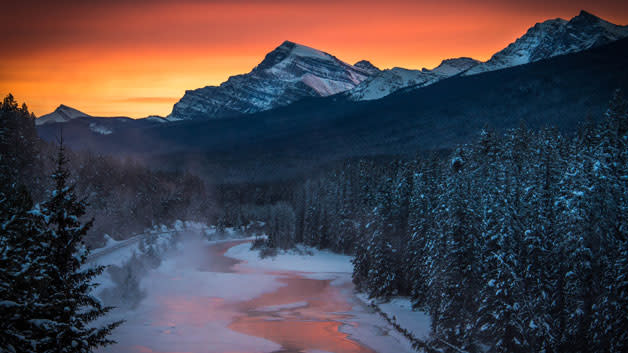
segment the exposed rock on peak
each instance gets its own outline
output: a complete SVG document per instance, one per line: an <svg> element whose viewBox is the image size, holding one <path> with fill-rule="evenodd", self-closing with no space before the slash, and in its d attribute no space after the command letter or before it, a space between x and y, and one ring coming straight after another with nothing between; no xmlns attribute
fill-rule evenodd
<svg viewBox="0 0 628 353"><path fill-rule="evenodd" d="M354 64L353 66L356 67L375 73L380 71L380 69L375 66L370 62L367 60L361 60Z"/></svg>

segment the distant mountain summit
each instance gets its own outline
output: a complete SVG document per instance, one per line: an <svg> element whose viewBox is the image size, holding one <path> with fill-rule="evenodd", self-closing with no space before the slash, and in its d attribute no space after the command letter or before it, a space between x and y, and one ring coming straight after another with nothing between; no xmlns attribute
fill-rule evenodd
<svg viewBox="0 0 628 353"><path fill-rule="evenodd" d="M628 26L619 26L606 21L583 10L575 17L568 21L558 18L535 24L522 36L502 50L493 55L491 59L468 70L464 75L469 75L511 67L541 60L560 55L577 52L609 43L628 36Z"/></svg>
<svg viewBox="0 0 628 353"><path fill-rule="evenodd" d="M43 115L35 120L36 125L41 125L49 123L61 123L70 121L77 118L84 117L89 117L91 116L78 110L62 104L49 114Z"/></svg>
<svg viewBox="0 0 628 353"><path fill-rule="evenodd" d="M306 97L323 97L350 90L379 70L365 60L354 65L348 64L327 53L286 40L278 47L266 55L263 61L247 74L233 76L219 86L211 86L187 91L180 101L174 105L172 113L168 116L168 120L212 119L262 111L291 103Z"/></svg>

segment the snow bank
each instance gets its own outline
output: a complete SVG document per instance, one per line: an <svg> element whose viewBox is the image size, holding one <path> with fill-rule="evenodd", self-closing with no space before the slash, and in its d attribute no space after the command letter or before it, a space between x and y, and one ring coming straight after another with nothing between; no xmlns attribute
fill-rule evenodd
<svg viewBox="0 0 628 353"><path fill-rule="evenodd" d="M333 253L329 251L300 246L295 250L282 251L275 257L260 258L258 252L250 250L251 245L247 243L230 248L226 253L225 256L240 260L246 261L248 263L239 265L256 269L279 270L294 271L308 273L352 273L353 269L350 256L337 254Z"/></svg>
<svg viewBox="0 0 628 353"><path fill-rule="evenodd" d="M300 246L295 250L281 251L276 257L259 258L259 252L250 249L250 244L246 243L230 248L224 255L247 262L236 266L243 266L251 269L277 271L298 271L305 277L314 279L331 280L332 286L342 287L347 296L353 298L352 308L350 312L351 318L343 322L339 330L350 335L351 339L361 343L381 353L387 353L414 352L410 341L402 333L397 330L382 316L376 313L369 307L370 302L365 295L354 296L350 285L353 268L351 257L313 248ZM390 318L395 317L395 322L413 334L417 339L425 338L429 334L430 324L429 317L423 313L412 311L409 299L397 298L388 303L382 304L381 311L387 314ZM308 302L297 302L276 306L262 307L259 311L274 311L305 306Z"/></svg>
<svg viewBox="0 0 628 353"><path fill-rule="evenodd" d="M393 298L388 302L382 303L372 300L370 300L366 294L361 293L356 295L362 302L376 307L391 320L412 334L416 339L425 340L429 338L431 323L430 317L426 313L419 311L413 311L412 304L409 298L401 297Z"/></svg>

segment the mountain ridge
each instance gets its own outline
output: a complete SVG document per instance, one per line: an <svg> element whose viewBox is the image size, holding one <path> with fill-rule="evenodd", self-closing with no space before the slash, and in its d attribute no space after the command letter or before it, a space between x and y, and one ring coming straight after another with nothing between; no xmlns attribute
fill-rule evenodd
<svg viewBox="0 0 628 353"><path fill-rule="evenodd" d="M171 121L193 119L206 119L221 118L258 112L294 102L304 97L317 96L328 96L351 89L375 72L370 66L359 67L348 64L325 52L290 41L284 41L282 44L267 54L262 61L248 73L229 77L229 79L218 86L210 86L186 91L184 96L174 106L172 112L167 119Z"/></svg>
<svg viewBox="0 0 628 353"><path fill-rule="evenodd" d="M263 60L248 73L233 76L218 86L208 86L186 91L184 95L175 105L166 119L170 121L202 119L222 119L250 114L287 105L308 97L325 97L341 93L354 101L379 99L400 90L424 87L456 75L471 75L498 70L584 50L611 42L628 36L628 26L615 25L583 10L579 14L568 21L560 18L547 20L536 24L528 29L526 33L495 54L486 63L467 57L444 59L436 68L419 70L397 67L381 70L367 60L362 60L351 65L326 52L287 40L266 55ZM53 121L68 122L74 117L88 115L79 111L66 113L56 111L38 119L38 125Z"/></svg>
<svg viewBox="0 0 628 353"><path fill-rule="evenodd" d="M510 68L468 76L457 75L422 88L401 90L381 99L368 101L353 101L342 95L306 98L289 105L240 117L227 119L182 121L148 126L129 124L117 133L104 135L91 132L85 119L75 119L64 126L64 137L69 146L98 152L136 155L157 167L171 170L193 168L197 173L215 180L230 182L258 180L275 180L309 173L322 164L352 158L385 155L404 155L449 148L453 145L468 142L486 123L497 129L515 127L523 120L532 128L554 126L563 131L572 131L589 116L602 118L613 91L618 88L628 92L628 38L581 52L564 55ZM43 139L54 141L59 124L47 124L37 127Z"/></svg>
<svg viewBox="0 0 628 353"><path fill-rule="evenodd" d="M561 18L552 19L537 23L528 29L526 33L495 54L486 62L480 64L468 70L464 75L472 75L477 73L497 70L537 61L552 57L581 51L609 43L628 36L628 26L624 26L613 24L581 9L579 14L568 21Z"/></svg>

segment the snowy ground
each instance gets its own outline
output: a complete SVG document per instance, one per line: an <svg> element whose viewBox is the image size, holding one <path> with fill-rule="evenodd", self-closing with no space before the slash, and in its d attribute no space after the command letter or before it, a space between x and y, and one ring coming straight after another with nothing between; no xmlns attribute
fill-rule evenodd
<svg viewBox="0 0 628 353"><path fill-rule="evenodd" d="M228 250L225 255L239 260L247 261L241 266L248 267L257 269L293 271L311 273L351 273L353 268L349 256L337 254L327 251L300 246L294 250L282 251L276 256L272 257L260 258L258 251L251 251L251 245L245 243L233 247Z"/></svg>
<svg viewBox="0 0 628 353"><path fill-rule="evenodd" d="M387 302L383 303L376 300L369 300L367 294L360 293L356 295L360 300L369 305L375 305L384 313L403 328L409 331L416 339L425 340L429 337L431 320L429 316L425 313L418 311L414 311L412 308L412 304L409 298L402 297L394 298Z"/></svg>

